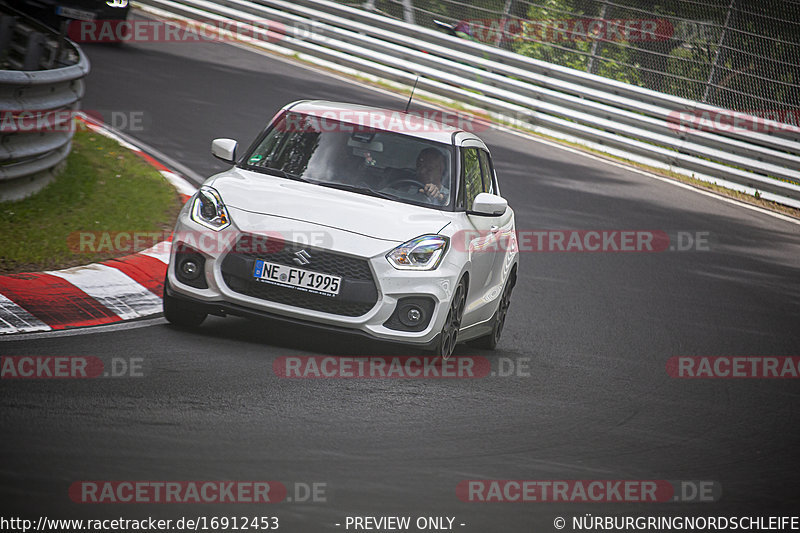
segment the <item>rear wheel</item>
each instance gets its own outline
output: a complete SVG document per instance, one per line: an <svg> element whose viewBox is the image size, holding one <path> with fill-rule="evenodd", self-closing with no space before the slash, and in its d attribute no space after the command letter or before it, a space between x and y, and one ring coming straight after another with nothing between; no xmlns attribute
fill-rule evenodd
<svg viewBox="0 0 800 533"><path fill-rule="evenodd" d="M492 350L496 349L501 336L509 307L510 306L511 294L516 281L516 272L507 281L502 293L497 310L493 318L492 331L491 333L474 341L475 345L481 348Z"/></svg>
<svg viewBox="0 0 800 533"><path fill-rule="evenodd" d="M450 306L446 320L440 335L436 351L439 356L446 360L451 356L457 342L458 333L460 328L466 301L466 282L462 279L455 291Z"/></svg>
<svg viewBox="0 0 800 533"><path fill-rule="evenodd" d="M175 298L168 295L169 282L167 277L164 282L163 307L163 315L170 324L181 327L197 327L205 320L207 313L200 311L189 303Z"/></svg>

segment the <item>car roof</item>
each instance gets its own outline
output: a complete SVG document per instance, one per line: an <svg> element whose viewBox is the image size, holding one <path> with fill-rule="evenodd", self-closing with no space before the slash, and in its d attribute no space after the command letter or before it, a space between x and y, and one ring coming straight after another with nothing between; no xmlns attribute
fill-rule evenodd
<svg viewBox="0 0 800 533"><path fill-rule="evenodd" d="M404 110L374 107L357 104L319 100L304 100L287 105L285 109L355 125L373 126L377 129L400 133L421 139L452 145L456 134L460 132L459 139L473 138L481 142L483 141L471 132L453 125L468 123L474 126L475 122L467 115L458 114L450 111L432 110L410 110L406 114Z"/></svg>

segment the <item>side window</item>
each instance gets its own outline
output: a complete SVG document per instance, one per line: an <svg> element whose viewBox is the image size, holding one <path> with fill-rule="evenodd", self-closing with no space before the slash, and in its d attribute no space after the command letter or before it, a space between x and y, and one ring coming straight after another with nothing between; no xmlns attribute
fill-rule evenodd
<svg viewBox="0 0 800 533"><path fill-rule="evenodd" d="M483 150L479 150L479 155L483 185L483 192L495 194L493 182L493 168L488 153Z"/></svg>
<svg viewBox="0 0 800 533"><path fill-rule="evenodd" d="M463 205L467 210L471 208L474 198L481 192L483 192L483 180L480 167L478 149L476 148L462 148L462 172L464 197L464 201Z"/></svg>

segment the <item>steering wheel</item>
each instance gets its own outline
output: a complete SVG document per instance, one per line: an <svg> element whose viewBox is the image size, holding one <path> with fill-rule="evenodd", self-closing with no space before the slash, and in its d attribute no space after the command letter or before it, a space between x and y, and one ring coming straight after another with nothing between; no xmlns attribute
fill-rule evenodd
<svg viewBox="0 0 800 533"><path fill-rule="evenodd" d="M414 186L419 189L423 189L426 185L416 179L412 178L404 178L394 182L389 185L389 188L398 188L403 185Z"/></svg>

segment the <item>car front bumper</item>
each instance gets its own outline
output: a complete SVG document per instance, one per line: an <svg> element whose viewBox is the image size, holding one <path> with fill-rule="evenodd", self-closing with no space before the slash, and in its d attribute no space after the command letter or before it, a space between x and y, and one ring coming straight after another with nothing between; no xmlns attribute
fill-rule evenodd
<svg viewBox="0 0 800 533"><path fill-rule="evenodd" d="M235 222L218 233L199 225L190 218L188 208L181 212L174 234L168 272L169 296L194 304L210 314L226 314L277 319L336 331L360 334L379 340L429 347L434 345L445 321L454 289L463 274L463 268L446 255L437 269L430 271L404 271L395 269L384 256L401 243L319 226L278 217L235 212L230 216ZM328 301L335 303L334 297L319 296L323 305L316 305L316 300L304 296L304 301L317 309L292 304L284 297L282 302L253 293L265 285L252 277L252 261L258 258L270 261L269 246L260 250L244 249L236 244L256 234L269 242L280 242L309 251L312 260L304 269L315 270L314 259L330 254L361 263L367 267L376 292L374 303L360 306L353 316L324 310ZM410 297L430 300L426 327L415 332L399 324L395 314L399 301ZM184 283L175 271L187 246L201 255L203 260L200 287ZM317 271L328 274L339 274L318 267ZM291 296L293 289L282 289L282 294ZM290 265L284 254L278 262ZM233 268L237 277L232 277Z"/></svg>

